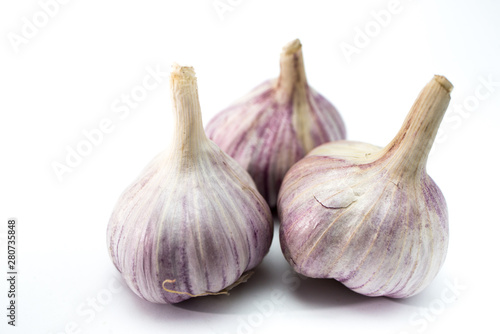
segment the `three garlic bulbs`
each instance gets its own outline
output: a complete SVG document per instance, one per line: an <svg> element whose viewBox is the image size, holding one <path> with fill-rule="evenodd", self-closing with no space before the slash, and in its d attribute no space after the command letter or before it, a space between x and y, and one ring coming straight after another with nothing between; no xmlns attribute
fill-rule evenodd
<svg viewBox="0 0 500 334"><path fill-rule="evenodd" d="M320 278L334 278L356 292L369 296L384 296L403 298L417 294L431 282L441 267L446 256L448 241L448 216L446 202L439 188L426 172L426 161L439 126L450 100L451 83L443 76L435 76L420 93L396 137L384 148L358 142L341 141L325 144L311 151L308 156L293 166L286 175L279 194L278 209L281 223L280 236L282 250L287 260L296 271L306 276Z"/></svg>
<svg viewBox="0 0 500 334"><path fill-rule="evenodd" d="M139 296L154 303L176 303L192 297L224 293L235 285L247 279L249 271L258 265L269 250L273 233L272 215L267 204L256 188L249 174L215 144L206 137L203 129L195 74L192 68L174 65L170 76L171 94L176 123L174 137L171 147L158 155L123 193L116 204L107 228L107 245L114 264L128 285Z"/></svg>
<svg viewBox="0 0 500 334"><path fill-rule="evenodd" d="M257 87L247 95L216 115L206 126L206 133L218 146L237 161L248 171L254 180L258 189L272 208L276 206L277 195L285 174L291 166L316 146L328 142L345 138L345 126L339 114L333 105L307 83L300 40L295 40L284 46L280 60L280 74L278 78L266 81Z"/></svg>
<svg viewBox="0 0 500 334"><path fill-rule="evenodd" d="M280 223L280 243L283 254L295 271L309 277L336 279L352 290L367 296L410 297L422 291L436 276L446 257L449 236L447 206L442 193L426 171L427 158L450 100L451 84L445 77L436 76L424 87L394 139L384 148L364 143L345 140L345 127L336 109L306 82L300 41L295 40L283 48L279 78L264 82L248 95L214 117L203 131L195 73L191 67L173 66L170 77L171 96L175 119L175 131L171 146L156 157L121 195L110 218L107 231L107 244L111 258L127 284L139 296L154 303L177 303L193 297L224 294L247 279L269 250L273 235L273 221L270 208L277 206Z"/></svg>

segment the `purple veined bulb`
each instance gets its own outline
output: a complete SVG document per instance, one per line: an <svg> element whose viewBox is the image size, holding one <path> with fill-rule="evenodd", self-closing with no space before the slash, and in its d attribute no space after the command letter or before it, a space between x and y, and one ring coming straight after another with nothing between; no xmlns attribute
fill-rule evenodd
<svg viewBox="0 0 500 334"><path fill-rule="evenodd" d="M386 296L396 298L405 298L417 294L430 284L442 266L446 255L449 235L447 206L444 198L436 183L426 174L426 164L428 155L449 102L452 85L445 77L435 76L423 89L414 104L396 137L384 148L354 141L339 141L319 146L291 168L285 177L278 199L278 212L281 220L280 239L283 254L295 271L309 277L336 279L354 291L367 296Z"/></svg>
<svg viewBox="0 0 500 334"><path fill-rule="evenodd" d="M271 208L275 207L279 189L284 176L290 167L315 147L324 143L345 138L346 134L344 123L334 106L324 97L312 88L306 80L301 44L298 39L291 42L284 47L280 59L280 74L278 78L266 81L214 117L206 127L207 136L248 171Z"/></svg>
<svg viewBox="0 0 500 334"><path fill-rule="evenodd" d="M171 95L175 117L175 131L172 145L153 160L133 183L123 192L116 205L109 222L107 232L107 246L113 262L132 291L142 298L155 303L176 303L194 297L218 294L227 294L228 290L247 279L269 250L273 234L273 225L271 211L249 175L241 166L207 138L203 129L195 74L193 68L174 65L170 77Z"/></svg>

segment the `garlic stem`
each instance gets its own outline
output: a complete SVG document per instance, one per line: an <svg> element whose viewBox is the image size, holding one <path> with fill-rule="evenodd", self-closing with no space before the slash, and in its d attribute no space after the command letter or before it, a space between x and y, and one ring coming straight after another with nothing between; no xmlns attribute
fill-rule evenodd
<svg viewBox="0 0 500 334"><path fill-rule="evenodd" d="M307 96L307 82L304 65L302 51L302 46L298 38L283 47L280 59L280 75L277 81L276 96L278 103L287 104L292 102L292 123L298 138L304 150L308 152L315 147L310 134L311 126L311 112Z"/></svg>
<svg viewBox="0 0 500 334"><path fill-rule="evenodd" d="M397 175L405 175L414 176L415 174L425 170L427 159L438 130L440 124L450 101L450 93L454 86L443 76L435 75L433 79L425 86L414 103L400 130L393 140L381 151L379 157L383 159L388 158L390 163L388 166L391 171Z"/></svg>
<svg viewBox="0 0 500 334"><path fill-rule="evenodd" d="M286 103L286 102L290 101L292 95L300 91L305 91L305 87L307 83L302 52L302 46L298 38L284 46L280 58L280 74L277 83L278 101Z"/></svg>
<svg viewBox="0 0 500 334"><path fill-rule="evenodd" d="M173 146L173 152L177 152L181 157L192 158L196 156L203 144L208 142L203 128L201 110L199 102L196 76L193 67L182 67L177 64L173 64L170 76L170 83L172 102L175 118L175 134Z"/></svg>

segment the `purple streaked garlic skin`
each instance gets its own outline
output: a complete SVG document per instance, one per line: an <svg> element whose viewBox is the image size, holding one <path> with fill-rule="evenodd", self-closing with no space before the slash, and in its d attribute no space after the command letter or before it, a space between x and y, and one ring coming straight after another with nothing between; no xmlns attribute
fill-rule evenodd
<svg viewBox="0 0 500 334"><path fill-rule="evenodd" d="M156 303L177 303L192 297L225 293L234 286L248 278L248 272L259 264L268 251L272 240L273 228L272 216L269 207L257 190L249 174L236 162L206 137L202 124L195 74L193 68L174 65L170 78L173 106L176 122L172 145L153 160L140 175L122 194L117 203L110 219L107 231L107 244L113 263L121 273L129 287L141 298Z"/></svg>
<svg viewBox="0 0 500 334"><path fill-rule="evenodd" d="M340 141L319 146L291 168L283 181L278 200L278 211L281 223L280 230L280 241L283 254L295 271L309 277L336 279L355 292L368 296L384 296L396 298L405 298L417 294L430 284L440 269L445 259L449 238L447 205L439 188L426 172L426 161L439 126L450 100L450 93L453 87L445 77L435 76L433 80L422 90L396 137L384 148L354 141Z"/></svg>
<svg viewBox="0 0 500 334"><path fill-rule="evenodd" d="M325 98L308 85L305 73L300 40L295 40L284 47L281 55L280 64L281 69L279 78L266 81L257 87L248 94L215 116L206 127L207 136L211 139L225 152L231 156L250 173L256 184L258 189L272 208L276 206L277 195L284 176L290 167L315 147L324 143L345 138L346 134L344 123L334 106Z"/></svg>

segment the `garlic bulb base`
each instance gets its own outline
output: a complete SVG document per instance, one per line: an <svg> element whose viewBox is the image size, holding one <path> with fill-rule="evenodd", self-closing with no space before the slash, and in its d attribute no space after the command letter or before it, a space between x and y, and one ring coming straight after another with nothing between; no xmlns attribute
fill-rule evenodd
<svg viewBox="0 0 500 334"><path fill-rule="evenodd" d="M206 292L194 295L188 292L184 292L168 289L164 284L171 284L175 283L176 279L167 279L163 281L162 286L163 290L169 293L177 294L182 295L186 295L190 297L212 296L215 295L230 295L229 291L235 287L241 284L246 282L252 276L254 272L252 271L248 271L243 274L238 280L229 286L220 291L216 292Z"/></svg>

